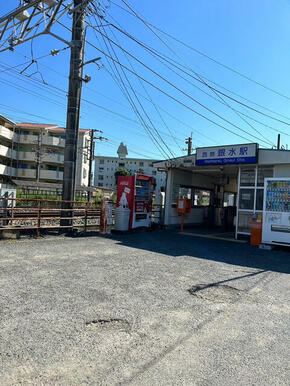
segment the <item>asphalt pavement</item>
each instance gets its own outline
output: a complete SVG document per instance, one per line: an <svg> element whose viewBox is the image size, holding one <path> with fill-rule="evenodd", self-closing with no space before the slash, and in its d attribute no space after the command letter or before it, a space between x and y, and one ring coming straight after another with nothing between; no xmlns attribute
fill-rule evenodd
<svg viewBox="0 0 290 386"><path fill-rule="evenodd" d="M47 237L40 239L0 241L0 358L0 385L186 385L290 385L290 338L290 252L286 250L260 250L249 245L182 235L171 231L157 231L125 235L81 237Z"/></svg>

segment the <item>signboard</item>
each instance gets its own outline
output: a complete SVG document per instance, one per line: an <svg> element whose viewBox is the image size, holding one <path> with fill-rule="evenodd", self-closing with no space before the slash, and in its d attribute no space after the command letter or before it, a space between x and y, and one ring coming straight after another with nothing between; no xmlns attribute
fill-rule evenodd
<svg viewBox="0 0 290 386"><path fill-rule="evenodd" d="M230 145L213 147L203 148L196 148L196 165L214 165L237 164L248 164L257 162L257 151L258 145L255 143L249 143L251 144Z"/></svg>

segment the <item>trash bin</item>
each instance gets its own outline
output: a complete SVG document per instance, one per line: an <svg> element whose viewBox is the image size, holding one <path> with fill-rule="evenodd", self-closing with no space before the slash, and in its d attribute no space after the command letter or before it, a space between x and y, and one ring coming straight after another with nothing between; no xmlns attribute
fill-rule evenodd
<svg viewBox="0 0 290 386"><path fill-rule="evenodd" d="M120 206L115 209L115 230L120 231L128 231L129 227L130 211L130 209L126 207Z"/></svg>
<svg viewBox="0 0 290 386"><path fill-rule="evenodd" d="M252 218L250 225L251 240L250 242L252 246L259 246L262 242L262 216L260 215L255 214Z"/></svg>

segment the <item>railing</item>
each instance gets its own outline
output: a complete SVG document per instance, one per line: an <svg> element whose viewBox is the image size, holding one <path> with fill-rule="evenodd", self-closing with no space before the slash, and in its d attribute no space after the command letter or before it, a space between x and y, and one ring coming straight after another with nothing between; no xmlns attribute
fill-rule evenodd
<svg viewBox="0 0 290 386"><path fill-rule="evenodd" d="M101 212L99 203L93 203L74 201L61 201L53 200L0 198L0 231L35 231L38 238L43 230L57 230L64 229L71 230L75 229L81 231L86 231L90 228L98 228L100 223L100 216ZM62 204L68 204L73 207L69 209L63 209ZM62 220L67 220L68 225L62 225Z"/></svg>
<svg viewBox="0 0 290 386"><path fill-rule="evenodd" d="M12 140L13 138L14 142L17 138L18 140L18 135L11 130L1 125L0 126L0 136L1 136L7 139Z"/></svg>
<svg viewBox="0 0 290 386"><path fill-rule="evenodd" d="M53 231L58 230L71 231L76 230L82 232L86 232L89 230L100 230L102 233L102 219L105 212L105 206L107 202L112 205L112 211L111 228L113 227L114 221L115 204L111 201L103 200L103 205L97 202L75 201L47 200L23 198L0 198L0 231L26 231L34 233L39 237L42 231ZM163 213L162 205L154 205L152 211L152 227L160 226L164 223L162 219ZM71 208L65 209L62 207L69 207Z"/></svg>
<svg viewBox="0 0 290 386"><path fill-rule="evenodd" d="M6 165L0 164L0 175L4 175L13 177L16 176L16 169Z"/></svg>

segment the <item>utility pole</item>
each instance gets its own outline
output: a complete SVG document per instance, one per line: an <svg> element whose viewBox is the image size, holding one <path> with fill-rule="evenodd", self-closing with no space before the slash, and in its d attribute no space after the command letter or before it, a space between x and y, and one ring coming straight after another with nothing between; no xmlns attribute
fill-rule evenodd
<svg viewBox="0 0 290 386"><path fill-rule="evenodd" d="M191 155L192 153L192 134L191 132L191 136L186 139L185 142L188 146L187 149L187 155Z"/></svg>
<svg viewBox="0 0 290 386"><path fill-rule="evenodd" d="M88 184L88 188L91 188L92 184L92 174L93 176L92 169L92 165L94 158L94 152L95 140L109 140L106 138L101 136L99 137L94 137L94 133L97 132L103 133L102 132L101 130L93 129L92 129L90 133L90 141L89 160L89 169ZM88 201L90 201L91 197L91 192L92 191L88 190Z"/></svg>
<svg viewBox="0 0 290 386"><path fill-rule="evenodd" d="M92 165L94 157L94 137L95 129L92 129L90 133L90 142L89 161L89 166L88 185L88 189L89 187L88 194L88 201L90 201L91 197L91 193L90 189L92 185Z"/></svg>
<svg viewBox="0 0 290 386"><path fill-rule="evenodd" d="M278 134L277 143L277 149L280 149L280 140L281 136L282 135Z"/></svg>
<svg viewBox="0 0 290 386"><path fill-rule="evenodd" d="M36 182L39 182L40 178L41 162L41 154L42 136L42 132L41 130L38 134L37 144L36 155L36 161L37 165L36 174Z"/></svg>
<svg viewBox="0 0 290 386"><path fill-rule="evenodd" d="M89 0L74 0L73 20L72 31L70 66L68 100L67 111L66 134L64 158L64 172L63 179L62 200L67 201L75 201L75 182L76 170L77 150L79 126L80 111L82 84L84 49L85 44L84 35L85 9ZM61 225L66 226L72 225L72 221L68 219L61 220ZM64 203L62 206L63 209L73 209L73 204L69 203ZM62 212L62 217L72 217L73 213L69 211Z"/></svg>

